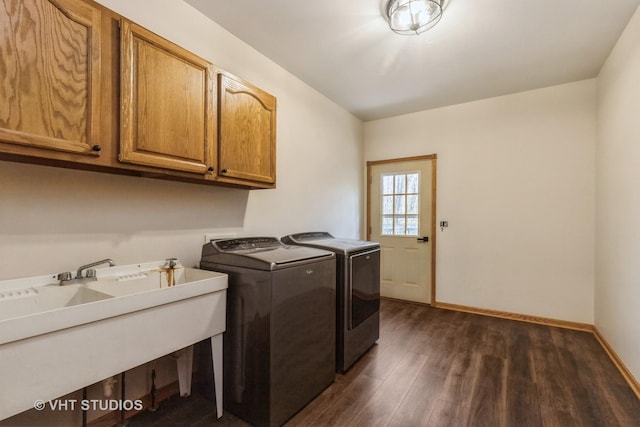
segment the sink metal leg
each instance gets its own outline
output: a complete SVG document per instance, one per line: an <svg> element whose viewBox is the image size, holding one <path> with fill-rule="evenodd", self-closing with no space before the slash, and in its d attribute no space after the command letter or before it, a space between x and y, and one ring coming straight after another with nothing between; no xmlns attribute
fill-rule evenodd
<svg viewBox="0 0 640 427"><path fill-rule="evenodd" d="M179 355L176 360L177 365L180 394L183 397L189 396L191 393L192 371L193 365L193 345L179 351Z"/></svg>
<svg viewBox="0 0 640 427"><path fill-rule="evenodd" d="M223 334L219 334L211 337L212 359L214 379L215 395L217 415L217 418L221 418L223 414L223 377L222 379L223 371Z"/></svg>

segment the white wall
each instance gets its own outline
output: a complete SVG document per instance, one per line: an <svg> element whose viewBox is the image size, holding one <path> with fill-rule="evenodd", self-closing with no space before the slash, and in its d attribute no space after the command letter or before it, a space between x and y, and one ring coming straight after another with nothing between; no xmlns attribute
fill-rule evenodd
<svg viewBox="0 0 640 427"><path fill-rule="evenodd" d="M277 189L248 191L11 163L0 161L0 280L69 270L88 262L111 256L119 265L177 256L188 266L198 263L205 233L235 232L239 235L279 235L308 230L326 230L345 237L359 237L362 205L362 122L226 31L181 0L154 1L152 8L147 0L101 0L100 3L277 96Z"/></svg>
<svg viewBox="0 0 640 427"><path fill-rule="evenodd" d="M437 196L437 220L448 220L450 228L437 232L436 301L586 323L593 323L594 267L595 79L442 108L365 123L365 160L377 160L436 153L438 157Z"/></svg>
<svg viewBox="0 0 640 427"><path fill-rule="evenodd" d="M640 139L640 121L637 114L640 109L640 9L638 9L611 54L597 79L598 110L596 164L597 181L596 194L596 271L595 294L595 324L636 378L640 379Z"/></svg>

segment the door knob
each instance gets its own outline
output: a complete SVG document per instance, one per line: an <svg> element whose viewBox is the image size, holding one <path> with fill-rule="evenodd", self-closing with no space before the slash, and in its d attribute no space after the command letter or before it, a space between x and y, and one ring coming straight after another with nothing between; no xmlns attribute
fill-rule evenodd
<svg viewBox="0 0 640 427"><path fill-rule="evenodd" d="M417 241L423 242L427 242L429 241L429 237L428 236L424 236L420 238L417 238Z"/></svg>

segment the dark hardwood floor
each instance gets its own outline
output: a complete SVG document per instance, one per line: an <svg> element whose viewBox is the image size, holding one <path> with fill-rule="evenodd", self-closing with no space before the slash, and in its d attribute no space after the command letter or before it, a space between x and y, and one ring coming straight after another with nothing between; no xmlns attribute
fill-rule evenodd
<svg viewBox="0 0 640 427"><path fill-rule="evenodd" d="M379 342L344 375L337 375L335 382L288 422L286 426L387 426L398 427L421 426L507 426L511 427L542 426L621 426L625 427L640 426L640 402L593 335L588 333L446 310L383 299L381 311L381 329ZM173 398L165 402L157 412L141 414L131 419L129 426L248 426L245 422L227 412L217 421L210 396L195 393L187 399Z"/></svg>

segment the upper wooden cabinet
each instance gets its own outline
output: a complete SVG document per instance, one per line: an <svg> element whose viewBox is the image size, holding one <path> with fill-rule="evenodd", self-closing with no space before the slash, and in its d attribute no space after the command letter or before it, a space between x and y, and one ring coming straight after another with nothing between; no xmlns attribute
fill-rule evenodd
<svg viewBox="0 0 640 427"><path fill-rule="evenodd" d="M123 20L121 24L121 72L120 161L175 170L200 173L213 173L216 162L216 123L214 89L215 81L212 64L180 47L131 22Z"/></svg>
<svg viewBox="0 0 640 427"><path fill-rule="evenodd" d="M214 66L209 62L90 0L2 0L0 10L0 159L56 166L246 188L275 188L276 98L258 88Z"/></svg>
<svg viewBox="0 0 640 427"><path fill-rule="evenodd" d="M226 178L234 178L233 182L240 180L275 185L275 149L276 127L276 99L271 95L250 84L230 75L220 73L218 77L219 103L219 168L218 175L221 179Z"/></svg>
<svg viewBox="0 0 640 427"><path fill-rule="evenodd" d="M98 156L100 151L101 41L101 10L79 0L5 0L0 10L0 141L5 142L0 151L19 153L28 147L93 156Z"/></svg>

